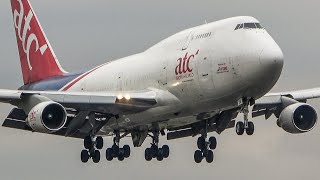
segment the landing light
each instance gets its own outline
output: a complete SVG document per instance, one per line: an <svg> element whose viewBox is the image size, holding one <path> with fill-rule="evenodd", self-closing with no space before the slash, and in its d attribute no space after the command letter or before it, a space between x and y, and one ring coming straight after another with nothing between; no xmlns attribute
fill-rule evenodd
<svg viewBox="0 0 320 180"><path fill-rule="evenodd" d="M126 100L130 100L131 99L130 95L126 95L125 98Z"/></svg>
<svg viewBox="0 0 320 180"><path fill-rule="evenodd" d="M124 97L122 95L118 95L117 98L117 99L122 100Z"/></svg>
<svg viewBox="0 0 320 180"><path fill-rule="evenodd" d="M180 83L181 82L177 82L171 85L174 86L174 87L179 85Z"/></svg>

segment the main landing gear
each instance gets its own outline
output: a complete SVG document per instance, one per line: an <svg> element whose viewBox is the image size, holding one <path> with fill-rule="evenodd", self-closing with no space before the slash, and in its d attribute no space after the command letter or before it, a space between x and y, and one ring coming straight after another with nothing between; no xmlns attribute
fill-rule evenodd
<svg viewBox="0 0 320 180"><path fill-rule="evenodd" d="M93 138L94 137L88 136L84 138L84 145L85 149L81 151L81 161L84 163L88 162L88 161L91 157L94 163L98 163L100 160L100 152L99 150L103 148L103 138L100 136L96 137L95 141Z"/></svg>
<svg viewBox="0 0 320 180"><path fill-rule="evenodd" d="M159 161L161 161L165 158L168 158L170 153L170 150L168 145L163 145L160 149L158 145L159 143L159 131L153 131L153 136L151 135L149 135L152 139L151 147L145 149L145 159L146 161L150 161L154 158L155 158Z"/></svg>
<svg viewBox="0 0 320 180"><path fill-rule="evenodd" d="M246 134L249 135L253 135L254 131L254 123L248 120L249 108L249 106L248 108L250 102L249 101L245 99L244 101L244 105L241 111L243 113L244 117L244 121L242 122L240 121L236 123L236 133L239 135L243 135L245 130L246 132Z"/></svg>
<svg viewBox="0 0 320 180"><path fill-rule="evenodd" d="M123 161L125 158L129 158L131 153L130 147L129 145L125 145L121 148L119 147L120 139L123 137L121 136L119 131L115 131L114 143L111 148L107 148L106 151L106 158L108 161L112 161L114 158L118 158L119 161Z"/></svg>
<svg viewBox="0 0 320 180"><path fill-rule="evenodd" d="M217 141L215 137L213 136L208 139L208 141L206 140L207 138L207 122L204 131L201 136L201 137L198 138L197 143L198 150L195 151L194 155L194 159L196 163L199 163L205 158L208 163L212 163L214 159L214 154L212 150L216 149L217 145Z"/></svg>

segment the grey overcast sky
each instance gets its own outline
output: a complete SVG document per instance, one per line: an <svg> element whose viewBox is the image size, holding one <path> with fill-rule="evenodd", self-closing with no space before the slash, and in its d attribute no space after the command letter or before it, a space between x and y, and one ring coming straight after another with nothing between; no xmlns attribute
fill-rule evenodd
<svg viewBox="0 0 320 180"><path fill-rule="evenodd" d="M256 0L185 0L167 1L143 0L139 1L125 0L112 1L94 0L30 0L55 51L65 69L71 71L87 69L103 63L107 61L142 51L170 35L186 28L229 17L241 15L255 16L266 28L283 50L285 57L285 64L282 77L272 91L293 90L320 86L320 67L319 56L320 39L319 35L320 5L319 0L307 0L303 1L289 0L270 0L266 1ZM82 141L73 139L0 128L0 179L61 179L151 179L155 180L166 179L181 179L190 180L199 178L210 179L257 179L261 180L280 179L320 179L320 129L318 125L311 133L299 135L292 135L286 133L276 125L274 117L267 121L257 117L255 135L251 137L246 136L238 137L233 130L229 130L218 136L218 147L215 153L215 163L211 164L204 163L195 164L193 160L193 154L196 148L196 138L189 138L168 142L164 139L161 144L170 144L172 152L170 158L160 163L156 161L144 162L144 148L149 144L148 139L142 148L133 149L131 158L121 162L116 161L108 162L103 158L99 164L88 163L83 165L80 161L80 152L82 148ZM0 0L0 57L2 64L0 68L0 88L8 88L15 89L22 84L22 80L9 0ZM12 107L8 105L0 104L1 124ZM311 101L319 112L320 106L319 100ZM111 146L111 139L106 138L105 146ZM131 142L125 140L122 144Z"/></svg>

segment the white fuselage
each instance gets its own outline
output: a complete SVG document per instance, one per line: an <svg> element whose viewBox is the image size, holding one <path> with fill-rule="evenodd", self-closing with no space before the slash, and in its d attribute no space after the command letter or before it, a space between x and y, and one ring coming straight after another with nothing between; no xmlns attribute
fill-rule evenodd
<svg viewBox="0 0 320 180"><path fill-rule="evenodd" d="M195 116L201 113L215 113L239 106L239 100L245 97L259 98L269 91L274 85L280 76L283 65L283 55L279 47L266 30L261 28L251 29L241 29L235 30L236 24L258 22L257 20L251 17L236 17L203 25L182 31L162 41L144 52L107 63L99 67L70 87L67 91L119 91L142 90L149 88L155 88L169 91L179 99L180 103L176 103L157 109L151 109L144 112L120 118L107 124L105 131L110 127L132 127L143 124L168 120L163 126L170 127L179 126L197 121Z"/></svg>

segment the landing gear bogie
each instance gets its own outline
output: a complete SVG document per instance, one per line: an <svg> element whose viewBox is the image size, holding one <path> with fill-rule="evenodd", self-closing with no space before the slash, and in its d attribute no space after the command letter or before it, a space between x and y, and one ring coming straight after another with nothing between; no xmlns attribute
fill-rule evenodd
<svg viewBox="0 0 320 180"><path fill-rule="evenodd" d="M154 158L155 158L159 161L165 160L164 159L169 157L170 151L169 147L168 145L164 145L161 147L159 147L159 131L153 131L153 136L149 135L152 139L151 147L145 149L145 159L146 161L150 161Z"/></svg>
<svg viewBox="0 0 320 180"><path fill-rule="evenodd" d="M106 153L106 158L108 161L112 161L115 157L116 158L120 161L122 161L126 158L129 158L131 153L131 150L129 145L125 145L121 148L119 147L121 136L120 138L120 133L119 131L115 131L114 143L111 148L107 148Z"/></svg>
<svg viewBox="0 0 320 180"><path fill-rule="evenodd" d="M208 129L209 123L210 122L206 121L202 124L200 131L201 135L197 140L197 145L198 149L194 152L194 161L197 163L199 163L205 158L208 163L212 163L213 161L213 152L212 150L216 149L217 145L217 139L213 136L207 139Z"/></svg>
<svg viewBox="0 0 320 180"><path fill-rule="evenodd" d="M97 137L94 141L92 136L86 136L84 139L84 147L85 149L81 151L81 161L84 163L88 162L89 159L92 158L93 162L96 163L100 162L100 151L97 149L102 149L103 147L103 138L100 136Z"/></svg>
<svg viewBox="0 0 320 180"><path fill-rule="evenodd" d="M243 114L244 119L243 122L239 121L236 125L236 133L239 135L243 135L245 131L247 135L253 135L254 133L254 123L248 120L249 108L248 106L254 102L254 99L251 98L249 101L248 98L244 98L243 101L244 103L242 108L241 111Z"/></svg>
<svg viewBox="0 0 320 180"><path fill-rule="evenodd" d="M214 159L213 151L212 150L216 149L217 145L217 141L215 137L211 136L207 142L206 139L206 134L205 134L198 138L197 143L198 150L195 151L194 155L194 159L196 163L201 163L201 161L205 158L208 163L212 163Z"/></svg>

